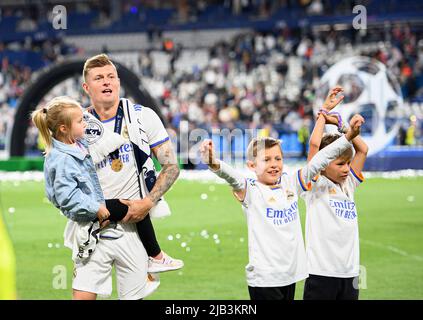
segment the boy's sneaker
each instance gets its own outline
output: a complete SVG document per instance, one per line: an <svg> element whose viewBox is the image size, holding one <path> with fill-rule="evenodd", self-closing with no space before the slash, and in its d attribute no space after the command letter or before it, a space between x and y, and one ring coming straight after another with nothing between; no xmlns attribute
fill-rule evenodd
<svg viewBox="0 0 423 320"><path fill-rule="evenodd" d="M178 259L175 259L171 257L164 252L162 252L163 254L163 258L159 260L151 257L149 257L148 262L148 272L151 273L163 272L175 270L182 268L184 265L183 261Z"/></svg>

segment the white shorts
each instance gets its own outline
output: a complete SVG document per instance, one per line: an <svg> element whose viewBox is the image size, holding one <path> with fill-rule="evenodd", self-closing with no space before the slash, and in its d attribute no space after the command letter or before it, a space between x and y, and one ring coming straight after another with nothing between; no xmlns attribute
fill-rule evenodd
<svg viewBox="0 0 423 320"><path fill-rule="evenodd" d="M118 298L122 300L138 300L148 295L146 288L147 278L148 257L144 247L137 233L135 224L120 224L124 230L122 238L116 239L100 239L93 254L85 264L75 264L74 269L73 289L82 291L95 293L100 296L107 297L111 295L112 291L112 266L115 265L117 281Z"/></svg>

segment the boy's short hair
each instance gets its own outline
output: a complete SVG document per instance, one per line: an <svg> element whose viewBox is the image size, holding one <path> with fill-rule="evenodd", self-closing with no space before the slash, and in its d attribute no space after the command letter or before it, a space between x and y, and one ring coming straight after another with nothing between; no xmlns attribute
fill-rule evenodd
<svg viewBox="0 0 423 320"><path fill-rule="evenodd" d="M110 59L106 54L102 53L92 57L86 60L84 64L83 73L83 78L84 82L86 81L86 77L89 71L94 68L103 67L108 65L112 65L117 71L116 67Z"/></svg>
<svg viewBox="0 0 423 320"><path fill-rule="evenodd" d="M324 134L321 141L319 150L321 150L341 137L342 136L340 134L328 133L325 134ZM351 147L347 149L338 157L342 158L347 159L352 159L353 155L353 150Z"/></svg>
<svg viewBox="0 0 423 320"><path fill-rule="evenodd" d="M247 148L247 160L251 161L255 160L259 152L262 150L268 149L277 145L278 145L283 156L283 152L281 146L281 141L278 139L276 139L268 137L264 137L262 138L254 138L249 144Z"/></svg>

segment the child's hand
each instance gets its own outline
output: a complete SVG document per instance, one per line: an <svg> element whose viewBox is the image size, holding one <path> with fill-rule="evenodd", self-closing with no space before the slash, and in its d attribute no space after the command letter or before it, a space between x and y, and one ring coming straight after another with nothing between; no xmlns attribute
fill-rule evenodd
<svg viewBox="0 0 423 320"><path fill-rule="evenodd" d="M204 140L200 147L200 152L202 160L205 163L213 170L217 171L220 167L219 163L216 161L214 148L213 143L210 139L205 139L207 140Z"/></svg>
<svg viewBox="0 0 423 320"><path fill-rule="evenodd" d="M357 114L353 116L350 121L350 127L347 132L346 135L347 140L351 141L352 140L357 136L360 134L360 130L362 125L365 121L363 117L361 115Z"/></svg>
<svg viewBox="0 0 423 320"><path fill-rule="evenodd" d="M110 213L106 207L105 205L101 204L99 209L97 213L97 217L99 220L100 224L105 220L109 218L110 214Z"/></svg>
<svg viewBox="0 0 423 320"><path fill-rule="evenodd" d="M338 126L339 122L338 116L334 114L329 114L321 113L322 115L325 119L325 124L335 125Z"/></svg>
<svg viewBox="0 0 423 320"><path fill-rule="evenodd" d="M330 111L338 105L344 98L344 96L343 95L338 98L336 98L337 94L344 91L342 87L341 86L337 86L333 88L332 88L323 104L322 109L329 112Z"/></svg>

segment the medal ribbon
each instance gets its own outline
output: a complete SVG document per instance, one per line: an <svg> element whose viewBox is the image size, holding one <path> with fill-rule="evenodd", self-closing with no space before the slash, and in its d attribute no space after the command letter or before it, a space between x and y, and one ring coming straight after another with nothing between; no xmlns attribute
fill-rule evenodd
<svg viewBox="0 0 423 320"><path fill-rule="evenodd" d="M120 101L115 118L114 132L120 134L121 132L124 114L123 115L123 110ZM109 155L112 160L119 159L119 148L114 151L109 154ZM101 121L99 116L93 107L90 111L99 121Z"/></svg>

